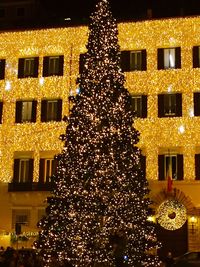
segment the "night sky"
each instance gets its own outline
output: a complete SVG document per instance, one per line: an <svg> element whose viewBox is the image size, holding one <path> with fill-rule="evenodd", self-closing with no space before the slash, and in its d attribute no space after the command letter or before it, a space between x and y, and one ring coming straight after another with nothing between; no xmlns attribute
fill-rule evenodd
<svg viewBox="0 0 200 267"><path fill-rule="evenodd" d="M151 8L153 11L153 18L170 17L176 17L182 15L188 16L195 15L200 15L200 0L110 0L111 9L115 17L119 20L136 20L145 19L147 12L147 8ZM76 22L87 23L89 16L94 9L95 3L99 0L40 0L42 5L43 10L47 13L49 18L55 19L55 20L59 18L60 20L63 18L68 17L72 18L72 22Z"/></svg>

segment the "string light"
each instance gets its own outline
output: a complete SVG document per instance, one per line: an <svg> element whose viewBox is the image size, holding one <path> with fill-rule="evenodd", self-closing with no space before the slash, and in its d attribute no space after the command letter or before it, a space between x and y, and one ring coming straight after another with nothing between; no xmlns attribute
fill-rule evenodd
<svg viewBox="0 0 200 267"><path fill-rule="evenodd" d="M198 33L199 17L179 18L138 22L119 23L118 27L119 33L119 43L122 50L132 50L147 49L147 72L138 71L126 73L126 82L125 86L133 94L148 94L148 118L135 120L135 126L141 134L139 146L146 151L147 161L147 179L157 180L158 176L156 162L160 147L181 147L184 154L184 175L186 180L194 180L195 168L194 158L195 148L199 143L199 137L197 133L200 129L199 118L187 113L193 105L193 97L192 92L199 90L200 78L199 69L192 69L192 47L200 42L200 37ZM6 59L6 78L12 83L12 90L4 94L5 80L0 80L0 99L4 101L3 120L0 131L5 138L0 139L0 147L3 157L0 177L1 181L9 182L12 178L13 155L15 151L35 151L35 162L39 162L39 150L61 150L62 146L57 137L64 131L63 124L51 123L56 127L52 135L49 131L50 125L40 124L40 109L37 110L37 123L14 127L15 107L15 99L41 99L45 97L52 98L61 97L64 101L63 114L68 114L68 97L70 85L70 64L71 44L73 44L72 76L71 74L72 88L76 88L76 79L78 75L79 63L79 54L85 52L85 45L87 41L88 31L87 27L69 27L63 28L9 32L0 33L0 42L1 46L0 57ZM42 87L38 85L38 78L17 79L18 58L24 57L39 56L39 77L42 77L42 57L48 55L61 55L65 56L63 77L53 77L41 78L45 83ZM168 88L169 84L173 84L173 92L183 92L183 116L179 118L168 118L160 119L157 115L157 93L163 93L163 88ZM157 48L172 47L181 47L182 69L172 70L157 70ZM187 125L188 131L184 133L184 139L176 130L180 124ZM38 164L36 164L34 174L34 181L38 180ZM29 138L33 134L36 138ZM22 131L28 133L22 135ZM41 139L41 130L43 134ZM162 138L159 137L162 132Z"/></svg>
<svg viewBox="0 0 200 267"><path fill-rule="evenodd" d="M156 216L157 218L158 223L164 228L168 230L176 230L182 227L186 221L187 219L187 213L186 209L184 205L178 201L174 199L170 199L163 202L158 208Z"/></svg>

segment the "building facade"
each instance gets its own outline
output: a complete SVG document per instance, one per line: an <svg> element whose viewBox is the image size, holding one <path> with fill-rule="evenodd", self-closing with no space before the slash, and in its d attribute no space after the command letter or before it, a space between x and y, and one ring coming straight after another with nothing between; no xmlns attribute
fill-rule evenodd
<svg viewBox="0 0 200 267"><path fill-rule="evenodd" d="M121 68L125 71L126 81L126 87L132 95L132 104L135 115L134 125L141 135L139 145L143 155L141 164L145 171L151 190L150 195L153 201L150 219L158 223L159 237L163 242L163 253L171 249L176 256L186 251L200 250L200 107L200 17L193 18L183 18L122 23L118 24L121 55ZM21 232L21 237L18 245L30 247L38 232L37 222L45 214L46 198L50 194L51 184L51 177L55 169L54 155L61 151L63 144L59 138L60 134L65 132L66 124L62 119L64 115L69 114L70 107L69 96L79 93L76 81L83 64L82 56L86 51L88 31L87 27L67 27L50 29L8 32L0 32L0 171L0 245L16 245L15 230ZM17 230L17 225L21 225L21 231Z"/></svg>

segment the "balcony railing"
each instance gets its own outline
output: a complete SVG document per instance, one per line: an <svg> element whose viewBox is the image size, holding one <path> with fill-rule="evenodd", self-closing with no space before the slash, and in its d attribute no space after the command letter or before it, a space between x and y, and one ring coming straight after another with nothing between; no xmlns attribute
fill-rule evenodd
<svg viewBox="0 0 200 267"><path fill-rule="evenodd" d="M8 192L18 192L35 191L52 191L53 187L52 183L31 182L27 183L18 183L14 182L16 183L9 183L8 186Z"/></svg>

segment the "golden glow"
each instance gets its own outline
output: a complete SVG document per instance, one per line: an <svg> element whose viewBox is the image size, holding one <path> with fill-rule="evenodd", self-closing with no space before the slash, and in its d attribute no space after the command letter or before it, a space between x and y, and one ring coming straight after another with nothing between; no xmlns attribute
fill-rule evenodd
<svg viewBox="0 0 200 267"><path fill-rule="evenodd" d="M190 223L194 224L197 223L197 217L193 216L189 218Z"/></svg>
<svg viewBox="0 0 200 267"><path fill-rule="evenodd" d="M170 199L163 202L162 202L157 211L157 215L156 215L158 223L164 228L168 230L176 230L182 227L186 221L187 219L187 212L185 206L181 203L174 199Z"/></svg>
<svg viewBox="0 0 200 267"><path fill-rule="evenodd" d="M73 28L64 28L41 30L0 33L0 58L6 58L6 75L5 80L0 81L0 100L4 100L3 123L0 127L0 181L10 182L12 178L13 156L15 151L34 151L34 182L38 179L40 151L53 150L61 150L63 144L58 139L60 134L65 131L65 123L40 123L40 106L42 98L55 98L59 97L63 99L63 115L68 113L68 97L69 91L76 92L76 79L78 75L79 54L85 52L85 46L87 42L87 27L75 27ZM192 69L192 47L200 44L200 17L193 18L156 20L133 23L119 23L119 42L122 50L147 49L147 71L131 72L126 74L126 86L131 93L148 94L148 118L135 120L135 127L141 134L139 146L146 152L147 160L147 179L158 180L157 156L160 148L181 147L181 151L184 155L184 180L194 180L195 175L194 160L195 149L199 146L200 117L191 117L191 111L193 107L193 92L200 89L200 69ZM167 118L157 119L157 94L170 91L171 92L183 92L183 118ZM157 70L157 48L181 46L182 69L177 70ZM22 125L14 123L15 113L15 103L16 99L37 99L39 103L37 110L37 123L27 123ZM42 79L42 68L43 58L47 55L64 55L64 77L50 77ZM40 56L38 78L17 79L18 57ZM185 132L180 134L178 130L181 124L185 126ZM72 63L70 69L70 58Z"/></svg>

